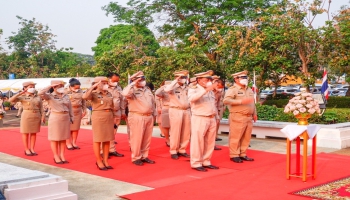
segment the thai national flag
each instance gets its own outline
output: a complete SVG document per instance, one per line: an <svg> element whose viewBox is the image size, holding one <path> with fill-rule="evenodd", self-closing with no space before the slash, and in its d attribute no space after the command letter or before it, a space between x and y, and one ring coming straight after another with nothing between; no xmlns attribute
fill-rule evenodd
<svg viewBox="0 0 350 200"><path fill-rule="evenodd" d="M326 99L327 101L329 96L328 84L327 73L326 68L324 68L323 78L322 82L321 93L325 95L324 96Z"/></svg>

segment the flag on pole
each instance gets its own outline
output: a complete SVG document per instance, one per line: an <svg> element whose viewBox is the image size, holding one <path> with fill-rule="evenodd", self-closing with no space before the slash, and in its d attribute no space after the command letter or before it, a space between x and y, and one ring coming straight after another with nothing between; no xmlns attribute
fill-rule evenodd
<svg viewBox="0 0 350 200"><path fill-rule="evenodd" d="M325 99L328 100L329 95L328 84L327 71L325 67L324 70L322 82L321 93L324 94Z"/></svg>
<svg viewBox="0 0 350 200"><path fill-rule="evenodd" d="M253 76L253 84L252 89L254 93L254 103L256 103L257 92L256 81L255 71L254 69Z"/></svg>

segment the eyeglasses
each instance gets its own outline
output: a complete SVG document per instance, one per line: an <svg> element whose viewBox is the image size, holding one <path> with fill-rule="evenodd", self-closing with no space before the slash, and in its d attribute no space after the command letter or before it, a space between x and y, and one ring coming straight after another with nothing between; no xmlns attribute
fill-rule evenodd
<svg viewBox="0 0 350 200"><path fill-rule="evenodd" d="M249 77L245 76L238 76L237 78L243 79L247 79Z"/></svg>
<svg viewBox="0 0 350 200"><path fill-rule="evenodd" d="M181 76L180 79L187 79L187 76Z"/></svg>
<svg viewBox="0 0 350 200"><path fill-rule="evenodd" d="M145 76L142 76L137 78L140 78L138 79L145 80Z"/></svg>

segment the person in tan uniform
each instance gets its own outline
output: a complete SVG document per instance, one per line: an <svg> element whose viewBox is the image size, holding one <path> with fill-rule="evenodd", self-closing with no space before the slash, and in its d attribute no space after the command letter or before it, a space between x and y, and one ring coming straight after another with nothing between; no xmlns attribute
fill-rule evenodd
<svg viewBox="0 0 350 200"><path fill-rule="evenodd" d="M113 169L113 167L109 165L108 160L108 156L110 145L110 141L114 140L114 115L113 108L114 110L113 98L112 94L108 92L109 85L108 84L108 77L95 77L93 84L83 95L83 99L90 100L92 107L92 118L93 144L93 148L96 159L96 165L100 170L104 170ZM100 157L100 148L102 142L103 158Z"/></svg>
<svg viewBox="0 0 350 200"><path fill-rule="evenodd" d="M21 102L20 101L16 102L17 103L13 106L17 109L18 109L18 111L16 116L17 118L21 115L23 111L23 107Z"/></svg>
<svg viewBox="0 0 350 200"><path fill-rule="evenodd" d="M70 138L66 140L66 145L68 150L80 149L80 148L77 144L77 139L80 128L81 122L82 117L85 116L86 112L86 105L85 100L82 99L83 92L80 88L81 84L77 79L73 78L69 80L69 89L68 87L66 91L66 95L68 95L71 102L74 116L74 120L72 124L70 126L71 132L71 136Z"/></svg>
<svg viewBox="0 0 350 200"><path fill-rule="evenodd" d="M50 142L52 151L54 155L54 163L59 164L69 163L65 158L66 140L70 138L70 125L74 120L74 116L71 103L69 97L64 92L64 86L65 82L58 80L52 80L51 85L43 89L38 93L41 97L47 101L51 109L51 113L48 120L48 139Z"/></svg>
<svg viewBox="0 0 350 200"><path fill-rule="evenodd" d="M207 171L206 167L207 168L212 169L220 169L216 166L212 165L210 160L214 151L216 131L216 119L219 118L215 103L215 96L212 90L215 88L217 83L212 84L212 78L213 72L214 71L210 70L202 73L194 74L197 78L197 85L190 88L188 94L188 98L190 102L192 115L191 120L191 137L190 156L191 154L190 164L193 169L203 172Z"/></svg>
<svg viewBox="0 0 350 200"><path fill-rule="evenodd" d="M121 93L122 92L122 88L119 84L119 74L115 73L109 73L108 75L109 81L109 85L108 92L112 93L113 98L113 102L114 106L113 110L114 114L114 121L115 135L117 132L119 124L120 126L121 119L125 119L125 107L124 98ZM117 152L115 146L116 142L114 138L111 142L110 140L109 156L121 157L125 156L122 154Z"/></svg>
<svg viewBox="0 0 350 200"><path fill-rule="evenodd" d="M34 150L36 139L36 133L40 132L41 122L42 116L44 115L41 98L35 94L35 83L31 82L23 82L23 91L15 95L8 100L11 102L21 102L23 107L23 111L20 123L20 131L22 134L22 139L25 149L25 155L30 156L34 156L38 155Z"/></svg>
<svg viewBox="0 0 350 200"><path fill-rule="evenodd" d="M223 100L224 96L224 81L220 79L220 76L215 76L217 75L213 76L213 80L214 84L216 81L217 85L215 89L214 87L213 93L214 92L216 103L215 102L218 111L219 119L217 119L217 124L216 137L216 141L222 141L222 139L218 137L218 130L220 125L220 121L222 118L224 110ZM220 150L222 149L216 146L215 145L214 150Z"/></svg>
<svg viewBox="0 0 350 200"><path fill-rule="evenodd" d="M169 94L170 101L169 106L170 131L170 153L172 159L179 159L179 155L180 156L188 158L191 157L186 153L186 149L189 143L191 131L191 118L190 105L188 99L188 88L186 85L188 71L186 70L174 72L176 78L168 85L163 90Z"/></svg>
<svg viewBox="0 0 350 200"><path fill-rule="evenodd" d="M130 78L132 82L126 87L124 89L122 93L128 102L128 121L130 132L130 145L132 154L131 155L132 163L136 165L141 166L145 163L153 164L156 162L148 158L153 129L154 119L157 115L156 112L154 96L148 87L145 87L146 83L144 75L142 71L139 71L131 76Z"/></svg>
<svg viewBox="0 0 350 200"><path fill-rule="evenodd" d="M159 126L159 127L164 135L166 142L166 146L170 147L170 141L169 137L170 127L169 110L170 98L168 93L164 91L165 86L170 84L172 82L170 81L164 81L164 83L160 88L156 90L155 95L156 95L156 99L158 98L160 102L158 104L160 105L157 105L158 116L157 117L161 123L158 122Z"/></svg>
<svg viewBox="0 0 350 200"><path fill-rule="evenodd" d="M237 163L241 163L244 161L254 161L254 159L247 157L246 152L250 142L252 130L252 121L256 122L257 118L256 108L254 102L254 94L251 88L247 87L248 83L247 71L244 71L232 74L235 82L233 86L229 88L225 95L223 102L226 106L227 105L230 113L229 116L229 138L230 160Z"/></svg>

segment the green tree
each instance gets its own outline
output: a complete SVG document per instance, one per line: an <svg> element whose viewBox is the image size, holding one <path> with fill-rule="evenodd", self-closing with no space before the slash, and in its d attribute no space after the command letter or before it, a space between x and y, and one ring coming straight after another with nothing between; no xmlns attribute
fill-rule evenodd
<svg viewBox="0 0 350 200"><path fill-rule="evenodd" d="M107 14L113 16L117 22L146 26L154 22L156 17L158 19L156 27L162 38L175 44L175 46L184 45L184 47L195 47L200 50L212 61L216 63L212 69L220 74L224 74L225 66L221 66L225 57L220 57L218 53L217 49L220 44L225 43L225 35L233 28L244 24L248 25L262 13L258 11L268 7L275 1L265 0L252 0L248 2L243 0L214 0L210 1L206 0L181 1L175 0L129 0L126 7L122 6L115 2L111 2L107 6L103 7Z"/></svg>
<svg viewBox="0 0 350 200"><path fill-rule="evenodd" d="M91 48L93 49L95 58L99 59L98 58L103 55L103 53L113 50L117 46L123 46L130 43L134 45L139 48L142 47L146 55L155 55L156 50L159 48L159 44L156 40L153 33L146 27L142 26L137 26L120 24L118 25L112 25L108 28L105 28L100 31L100 34L96 41L96 46Z"/></svg>

